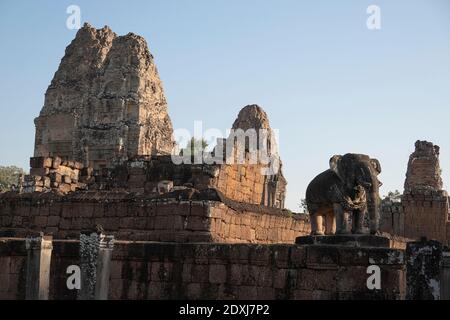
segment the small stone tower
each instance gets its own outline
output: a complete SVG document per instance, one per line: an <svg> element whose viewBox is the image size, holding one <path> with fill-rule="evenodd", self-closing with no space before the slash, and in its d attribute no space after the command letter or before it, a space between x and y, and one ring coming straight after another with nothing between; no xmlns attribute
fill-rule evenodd
<svg viewBox="0 0 450 320"><path fill-rule="evenodd" d="M415 239L425 237L448 244L449 234L449 224L448 220L449 208L449 201L447 192L443 189L443 185L441 177L441 171L439 163L439 147L427 141L417 141L415 145L415 151L411 154L408 165L405 184L405 188L402 200L404 215L404 237Z"/></svg>

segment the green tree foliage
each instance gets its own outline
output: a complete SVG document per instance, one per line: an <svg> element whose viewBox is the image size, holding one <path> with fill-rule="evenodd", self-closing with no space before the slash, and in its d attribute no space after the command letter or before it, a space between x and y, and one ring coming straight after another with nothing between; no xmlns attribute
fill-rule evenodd
<svg viewBox="0 0 450 320"><path fill-rule="evenodd" d="M388 192L387 196L385 196L383 200L389 200L395 202L400 202L401 200L401 193L397 190L393 191Z"/></svg>
<svg viewBox="0 0 450 320"><path fill-rule="evenodd" d="M301 199L301 202L299 206L303 213L309 213L308 210L306 199Z"/></svg>
<svg viewBox="0 0 450 320"><path fill-rule="evenodd" d="M11 186L16 184L17 186L19 177L21 174L25 174L25 171L21 168L14 166L0 166L0 191L7 191L11 190Z"/></svg>
<svg viewBox="0 0 450 320"><path fill-rule="evenodd" d="M191 156L195 155L204 150L207 148L208 144L205 139L195 139L193 136L187 145L186 148L182 149L180 153L181 156Z"/></svg>
<svg viewBox="0 0 450 320"><path fill-rule="evenodd" d="M396 190L394 191L389 191L386 197L385 195L385 198L388 198L394 201L400 201L402 194L401 195L400 191Z"/></svg>

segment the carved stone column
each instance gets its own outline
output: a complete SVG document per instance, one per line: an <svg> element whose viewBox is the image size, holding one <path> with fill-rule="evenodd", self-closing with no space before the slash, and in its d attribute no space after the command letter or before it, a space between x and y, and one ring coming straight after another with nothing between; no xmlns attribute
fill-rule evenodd
<svg viewBox="0 0 450 320"><path fill-rule="evenodd" d="M441 269L442 251L443 247L441 243L423 238L421 241L415 242L408 242L406 250L406 259L405 259L407 267L407 289L406 300L439 300L441 291Z"/></svg>
<svg viewBox="0 0 450 320"><path fill-rule="evenodd" d="M440 273L440 296L441 300L450 300L450 251L444 251L442 254L441 268Z"/></svg>
<svg viewBox="0 0 450 320"><path fill-rule="evenodd" d="M49 294L50 267L52 250L52 236L45 236L41 235L36 237L29 237L26 239L27 259L26 288L26 300L48 300Z"/></svg>
<svg viewBox="0 0 450 320"><path fill-rule="evenodd" d="M93 233L89 234L80 234L80 258L81 280L81 287L78 296L78 300L107 300L108 296L110 271L110 265L114 243L114 236L101 233Z"/></svg>

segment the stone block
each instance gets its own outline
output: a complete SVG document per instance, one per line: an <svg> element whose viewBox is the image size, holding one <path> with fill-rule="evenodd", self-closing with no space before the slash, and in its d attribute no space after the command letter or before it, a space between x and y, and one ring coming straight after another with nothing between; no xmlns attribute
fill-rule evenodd
<svg viewBox="0 0 450 320"><path fill-rule="evenodd" d="M211 265L209 269L209 279L210 283L217 284L222 284L226 283L227 277L227 271L225 265L217 264L215 265Z"/></svg>
<svg viewBox="0 0 450 320"><path fill-rule="evenodd" d="M144 186L144 185L146 181L146 175L144 174L140 174L142 175L129 175L128 183L133 185L140 186Z"/></svg>
<svg viewBox="0 0 450 320"><path fill-rule="evenodd" d="M299 290L294 290L292 299L293 298L295 300L313 300L313 294L312 290L309 290L301 289Z"/></svg>
<svg viewBox="0 0 450 320"><path fill-rule="evenodd" d="M192 216L188 218L187 225L186 229L196 231L208 231L210 223L209 219L196 216Z"/></svg>
<svg viewBox="0 0 450 320"><path fill-rule="evenodd" d="M185 262L183 265L182 275L181 278L183 283L190 283L192 280L192 271L193 265Z"/></svg>
<svg viewBox="0 0 450 320"><path fill-rule="evenodd" d="M51 188L51 181L49 177L43 177L42 179L43 183L43 187L48 189Z"/></svg>
<svg viewBox="0 0 450 320"><path fill-rule="evenodd" d="M10 265L11 257L7 256L0 256L0 274L9 274L10 272Z"/></svg>
<svg viewBox="0 0 450 320"><path fill-rule="evenodd" d="M337 285L337 270L327 270L305 269L299 269L297 276L298 276L296 284L298 289L313 290L325 290L336 291Z"/></svg>
<svg viewBox="0 0 450 320"><path fill-rule="evenodd" d="M60 217L58 216L50 216L48 217L47 226L50 227L55 227L59 225Z"/></svg>
<svg viewBox="0 0 450 320"><path fill-rule="evenodd" d="M31 192L43 192L44 190L42 186L37 186L33 187Z"/></svg>
<svg viewBox="0 0 450 320"><path fill-rule="evenodd" d="M55 182L58 183L58 184L62 182L62 178L61 174L60 174L57 172L51 172L49 175L49 177L51 181L51 182Z"/></svg>
<svg viewBox="0 0 450 320"><path fill-rule="evenodd" d="M292 246L290 251L291 257L291 263L294 268L297 268L306 266L306 247L302 246Z"/></svg>
<svg viewBox="0 0 450 320"><path fill-rule="evenodd" d="M26 259L25 257L15 256L16 257L12 257L10 261L10 273L13 274L21 274L24 270L26 267Z"/></svg>
<svg viewBox="0 0 450 320"><path fill-rule="evenodd" d="M75 161L73 167L74 169L79 170L83 169L84 167L82 163Z"/></svg>
<svg viewBox="0 0 450 320"><path fill-rule="evenodd" d="M91 167L86 167L82 169L81 168L80 175L83 177L91 177L93 174L94 169Z"/></svg>
<svg viewBox="0 0 450 320"><path fill-rule="evenodd" d="M52 166L52 158L46 157L34 157L30 158L30 167L33 168L51 168Z"/></svg>
<svg viewBox="0 0 450 320"><path fill-rule="evenodd" d="M343 245L347 246L368 247L372 247L389 248L390 244L390 240L388 237L369 235L355 235L344 235L322 236L302 236L297 238L296 241L297 244L318 245Z"/></svg>
<svg viewBox="0 0 450 320"><path fill-rule="evenodd" d="M109 300L120 300L122 297L123 284L123 280L119 278L111 278L109 288Z"/></svg>
<svg viewBox="0 0 450 320"><path fill-rule="evenodd" d="M30 175L33 176L41 176L41 177L45 176L49 174L50 170L49 168L31 168L30 171Z"/></svg>
<svg viewBox="0 0 450 320"><path fill-rule="evenodd" d="M279 245L273 248L273 259L277 268L287 268L288 266L290 254L291 245L287 246Z"/></svg>
<svg viewBox="0 0 450 320"><path fill-rule="evenodd" d="M367 266L350 266L346 267L340 267L336 275L337 281L337 291L342 292L352 291L365 292L371 292L367 287L367 280L370 276L367 272Z"/></svg>
<svg viewBox="0 0 450 320"><path fill-rule="evenodd" d="M255 300L258 298L258 294L257 287L255 286L240 286L238 290L238 299L241 300Z"/></svg>
<svg viewBox="0 0 450 320"><path fill-rule="evenodd" d="M270 247L262 245L260 246L252 246L251 245L249 254L250 258L250 263L254 264L255 265L267 265L270 263L271 259L271 252Z"/></svg>
<svg viewBox="0 0 450 320"><path fill-rule="evenodd" d="M207 265L201 265L195 264L197 265L193 265L192 270L192 281L195 283L209 283L209 266Z"/></svg>
<svg viewBox="0 0 450 320"><path fill-rule="evenodd" d="M333 268L337 266L339 262L339 256L338 252L335 247L331 246L313 246L307 246L307 258L306 260L307 266L312 265L319 268Z"/></svg>
<svg viewBox="0 0 450 320"><path fill-rule="evenodd" d="M46 226L47 226L48 217L44 216L37 216L35 217L34 218L34 222L37 227L41 229Z"/></svg>
<svg viewBox="0 0 450 320"><path fill-rule="evenodd" d="M69 184L63 183L59 185L59 191L65 194L69 193L71 190L71 185Z"/></svg>
<svg viewBox="0 0 450 320"><path fill-rule="evenodd" d="M404 250L390 249L374 249L369 251L369 264L382 265L399 265L404 264L405 260Z"/></svg>
<svg viewBox="0 0 450 320"><path fill-rule="evenodd" d="M191 283L187 285L186 290L188 299L193 300L200 299L202 295L202 288L200 283Z"/></svg>
<svg viewBox="0 0 450 320"><path fill-rule="evenodd" d="M286 288L287 276L288 273L286 269L276 269L272 271L274 273L274 277L273 286L275 289L281 289Z"/></svg>
<svg viewBox="0 0 450 320"><path fill-rule="evenodd" d="M369 259L369 251L368 249L358 248L344 247L340 247L336 249L339 251L339 264L340 266L363 265L368 265Z"/></svg>
<svg viewBox="0 0 450 320"><path fill-rule="evenodd" d="M56 156L54 158L53 156L52 167L52 168L57 170L61 164L62 163L62 159L60 157Z"/></svg>
<svg viewBox="0 0 450 320"><path fill-rule="evenodd" d="M79 171L78 169L74 169L70 174L70 178L72 181L73 182L77 182L79 179Z"/></svg>

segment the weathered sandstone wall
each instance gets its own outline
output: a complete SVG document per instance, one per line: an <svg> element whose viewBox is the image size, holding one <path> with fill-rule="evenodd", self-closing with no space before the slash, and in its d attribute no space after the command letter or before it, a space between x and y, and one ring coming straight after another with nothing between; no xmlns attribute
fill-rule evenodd
<svg viewBox="0 0 450 320"><path fill-rule="evenodd" d="M186 244L162 243L140 243L116 242L113 252L109 288L109 299L275 299L403 299L405 295L405 260L403 251L394 249L341 247L331 246L266 245ZM23 299L25 290L26 254L24 239L0 239L0 299ZM53 248L50 272L50 299L76 299L77 290L67 290L67 266L79 264L79 241L53 241ZM382 289L371 291L367 288L367 266L377 264L381 270Z"/></svg>
<svg viewBox="0 0 450 320"><path fill-rule="evenodd" d="M293 215L286 211L276 209L237 203L225 198L213 200L208 200L206 196L202 196L197 200L182 200L175 198L154 198L125 192L103 191L77 192L64 196L53 193L44 193L24 194L6 193L0 195L0 231L3 236L24 237L32 231L42 231L53 236L57 239L77 239L81 231L94 229L101 225L105 231L114 234L117 239L126 240L182 242L266 243L293 243L297 236L310 234L308 217L301 215Z"/></svg>

